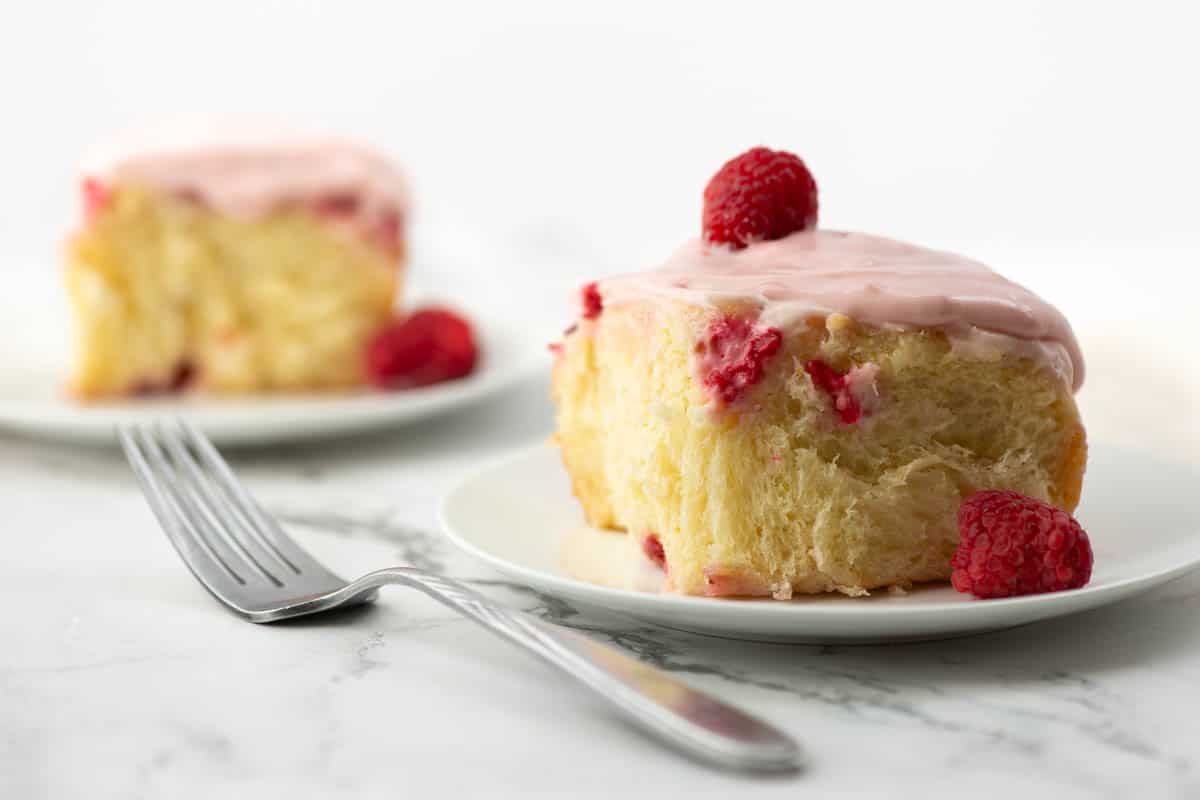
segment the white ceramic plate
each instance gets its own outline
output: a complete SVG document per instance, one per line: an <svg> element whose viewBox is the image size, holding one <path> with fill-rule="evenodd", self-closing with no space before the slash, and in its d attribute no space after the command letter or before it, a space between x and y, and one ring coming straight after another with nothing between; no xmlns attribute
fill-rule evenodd
<svg viewBox="0 0 1200 800"><path fill-rule="evenodd" d="M555 450L546 446L519 453L468 478L446 497L442 509L442 523L454 543L503 573L534 588L586 606L601 607L669 627L718 636L765 641L835 643L935 639L1003 629L1096 608L1148 590L1200 566L1200 507L1190 501L1200 485L1198 470L1139 452L1094 446L1079 518L1092 540L1096 559L1092 582L1081 590L1011 599L980 601L959 594L947 585L921 588L903 596L884 593L867 598L826 596L781 602L766 600L716 600L603 587L573 579L562 566L564 537L608 537L608 543L620 542L619 535L587 529Z"/></svg>
<svg viewBox="0 0 1200 800"><path fill-rule="evenodd" d="M44 436L90 443L112 442L114 424L185 415L220 445L260 444L347 434L403 423L459 407L504 388L546 366L545 340L518 323L475 319L481 343L481 362L475 373L463 379L420 389L321 396L317 395L218 399L197 397L151 399L82 406L64 396L62 386L66 368L61 359L23 353L4 359L0 372L0 428Z"/></svg>

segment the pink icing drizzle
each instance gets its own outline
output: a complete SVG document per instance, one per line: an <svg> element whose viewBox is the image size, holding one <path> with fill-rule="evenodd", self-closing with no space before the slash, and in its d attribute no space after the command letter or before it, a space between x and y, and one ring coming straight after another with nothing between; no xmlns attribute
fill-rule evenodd
<svg viewBox="0 0 1200 800"><path fill-rule="evenodd" d="M407 181L388 158L360 144L328 136L302 133L283 126L262 123L176 120L151 127L96 151L82 166L84 176L109 187L124 183L139 184L189 198L230 215L257 218L287 204L310 204L324 212L375 224L402 218L408 207Z"/></svg>
<svg viewBox="0 0 1200 800"><path fill-rule="evenodd" d="M820 230L797 233L776 241L759 243L739 251L707 246L698 239L687 242L658 270L606 279L599 284L606 305L651 296L708 304L720 300L751 300L761 306L760 324L786 329L815 314L841 313L865 324L906 328L945 329L949 334L967 337L974 331L989 332L1035 345L1024 350L1054 363L1077 390L1082 384L1085 370L1082 353L1068 321L1055 307L980 263L963 257L871 235Z"/></svg>

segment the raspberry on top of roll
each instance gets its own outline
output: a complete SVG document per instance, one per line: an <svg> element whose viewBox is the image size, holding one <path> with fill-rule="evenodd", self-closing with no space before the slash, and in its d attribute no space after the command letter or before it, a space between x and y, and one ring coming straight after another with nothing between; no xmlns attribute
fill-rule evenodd
<svg viewBox="0 0 1200 800"><path fill-rule="evenodd" d="M711 244L727 244L734 249L742 249L756 242L780 239L795 232L816 228L818 213L818 198L816 182L802 160L791 153L756 147L727 162L711 179L704 190L702 224L705 241Z"/></svg>

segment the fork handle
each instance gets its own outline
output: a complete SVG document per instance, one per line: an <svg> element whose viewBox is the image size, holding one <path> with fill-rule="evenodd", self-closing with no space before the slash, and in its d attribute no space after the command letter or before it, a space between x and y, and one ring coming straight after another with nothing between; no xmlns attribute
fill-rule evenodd
<svg viewBox="0 0 1200 800"><path fill-rule="evenodd" d="M662 671L564 628L550 625L502 606L456 580L414 568L398 567L374 571L346 587L345 593L360 597L387 583L411 586L530 651L576 679L600 697L610 702L632 722L690 755L727 768L760 771L793 771L799 768L802 755L797 744L783 732L679 681Z"/></svg>

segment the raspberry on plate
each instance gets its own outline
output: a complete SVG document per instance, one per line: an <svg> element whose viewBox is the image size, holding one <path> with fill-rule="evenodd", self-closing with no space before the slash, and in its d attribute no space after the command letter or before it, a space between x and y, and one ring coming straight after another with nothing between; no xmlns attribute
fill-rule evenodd
<svg viewBox="0 0 1200 800"><path fill-rule="evenodd" d="M737 251L756 242L781 239L795 232L816 227L818 212L817 186L813 177L801 159L791 153L756 147L727 162L709 181L704 191L702 220L703 238L708 244L727 244Z"/></svg>
<svg viewBox="0 0 1200 800"><path fill-rule="evenodd" d="M377 387L390 389L424 386L465 376L474 369L478 356L478 350L473 329L467 321L452 311L440 308L422 309L393 323L378 333L370 342L367 349L367 371L370 381Z"/></svg>
<svg viewBox="0 0 1200 800"><path fill-rule="evenodd" d="M953 584L956 590L983 598L996 598L1059 591L1083 587L1091 578L1093 555L1087 534L1070 514L1043 502L1011 491L980 491L962 503L958 514L961 542L951 561Z"/></svg>

